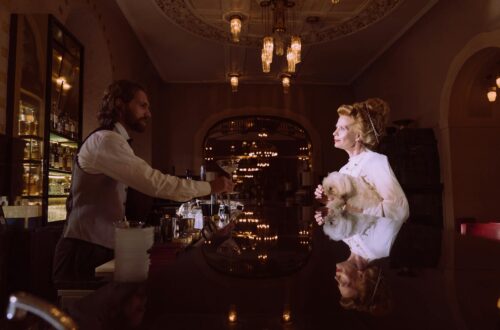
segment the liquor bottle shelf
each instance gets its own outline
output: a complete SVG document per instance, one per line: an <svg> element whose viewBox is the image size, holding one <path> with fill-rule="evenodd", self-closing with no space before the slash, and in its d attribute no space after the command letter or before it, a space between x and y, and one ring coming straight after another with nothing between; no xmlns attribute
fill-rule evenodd
<svg viewBox="0 0 500 330"><path fill-rule="evenodd" d="M77 140L59 132L56 132L51 130L50 135L50 141L55 142L64 143L68 143L77 145L78 143L78 141Z"/></svg>
<svg viewBox="0 0 500 330"><path fill-rule="evenodd" d="M31 139L41 141L43 141L43 137L41 137L37 135L19 135L20 138L25 139Z"/></svg>
<svg viewBox="0 0 500 330"><path fill-rule="evenodd" d="M63 174L71 175L73 173L70 171L62 170L53 168L49 168L49 172L53 172Z"/></svg>
<svg viewBox="0 0 500 330"><path fill-rule="evenodd" d="M22 164L34 164L38 165L42 163L42 160L40 159L23 159L22 162Z"/></svg>
<svg viewBox="0 0 500 330"><path fill-rule="evenodd" d="M44 197L41 195L22 195L20 196L24 199L40 199Z"/></svg>

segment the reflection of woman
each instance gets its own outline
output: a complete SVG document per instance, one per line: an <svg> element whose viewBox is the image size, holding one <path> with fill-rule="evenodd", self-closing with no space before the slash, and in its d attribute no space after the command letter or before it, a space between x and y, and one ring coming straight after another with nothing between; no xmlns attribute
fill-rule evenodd
<svg viewBox="0 0 500 330"><path fill-rule="evenodd" d="M391 304L390 293L386 282L383 277L381 267L372 263L370 265L365 259L358 255L352 254L348 259L336 264L336 274L335 278L338 283L339 290L342 297L340 301L341 306L347 309L354 309L360 311L369 312L370 314L379 315L388 313L391 308Z"/></svg>
<svg viewBox="0 0 500 330"><path fill-rule="evenodd" d="M357 274L372 274L367 272L370 261L388 256L396 235L404 221L408 218L409 214L408 202L389 164L387 157L371 150L377 146L384 130L389 110L387 103L380 99L374 98L363 102L340 106L337 111L339 115L335 130L333 134L335 147L346 151L350 157L348 163L341 168L339 172L356 177L361 177L376 190L383 200L378 205L361 209L354 209L348 205L340 215L333 213L328 214L324 208L316 213L315 217L318 224L324 225L324 233L333 239L341 239L350 247L351 257L343 263L339 264L342 278L347 277L354 281L345 281L341 288L342 295L350 293L350 298L355 290L358 298L362 298L360 290L351 284L358 283L360 278ZM323 188L320 184L315 191L315 195L318 200L324 203L328 201L323 192Z"/></svg>

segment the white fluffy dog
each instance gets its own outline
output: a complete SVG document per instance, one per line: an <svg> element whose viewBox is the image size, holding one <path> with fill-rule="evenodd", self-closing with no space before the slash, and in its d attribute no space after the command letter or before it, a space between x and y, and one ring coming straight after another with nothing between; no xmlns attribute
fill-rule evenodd
<svg viewBox="0 0 500 330"><path fill-rule="evenodd" d="M327 204L328 210L328 218L323 228L325 233L333 240L341 240L351 236L356 233L364 232L368 228L374 223L374 217L361 215L356 213L361 212L365 209L375 207L379 205L382 199L373 187L362 178L355 177L337 172L333 172L324 178L322 185L325 194L329 200Z"/></svg>
<svg viewBox="0 0 500 330"><path fill-rule="evenodd" d="M327 204L328 209L335 214L339 214L343 212L347 204L351 210L359 210L360 213L365 209L375 207L381 203L382 199L375 189L361 177L355 177L337 172L333 172L323 179L322 185L325 194L329 200Z"/></svg>

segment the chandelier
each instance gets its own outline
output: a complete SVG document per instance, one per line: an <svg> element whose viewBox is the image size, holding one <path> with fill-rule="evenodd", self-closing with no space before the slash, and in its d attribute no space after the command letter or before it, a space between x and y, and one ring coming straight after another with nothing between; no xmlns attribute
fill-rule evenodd
<svg viewBox="0 0 500 330"><path fill-rule="evenodd" d="M301 62L301 39L299 35L293 32L294 26L289 23L294 23L294 18L290 19L295 14L292 9L295 5L295 1L291 0L260 0L259 3L262 9L262 19L264 26L264 36L262 40L261 60L262 64L262 69L264 73L270 73L273 56L286 56L288 73L294 73L296 70L296 65ZM240 35L242 28L242 21L249 19L240 13L231 13L225 17L229 23L232 41L236 43L240 42Z"/></svg>
<svg viewBox="0 0 500 330"><path fill-rule="evenodd" d="M272 61L273 63L273 53L277 56L284 56L286 53L286 58L288 65L288 73L294 73L296 69L296 65L301 62L301 37L293 33L293 27L287 24L290 18L289 11L294 14L292 10L287 11L295 6L295 2L291 0L263 0L259 2L262 8L265 34L262 41L261 59L262 63L262 69L264 73L270 72Z"/></svg>

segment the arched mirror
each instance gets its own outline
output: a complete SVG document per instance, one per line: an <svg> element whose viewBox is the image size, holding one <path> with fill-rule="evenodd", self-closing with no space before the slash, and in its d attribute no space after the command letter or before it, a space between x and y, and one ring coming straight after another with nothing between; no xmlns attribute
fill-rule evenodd
<svg viewBox="0 0 500 330"><path fill-rule="evenodd" d="M203 147L203 156L206 164L218 164L223 169L231 173L236 184L238 198L252 204L274 203L281 204L302 204L310 202L311 198L312 143L308 134L300 124L287 119L269 116L238 116L224 119L210 128L205 137Z"/></svg>

